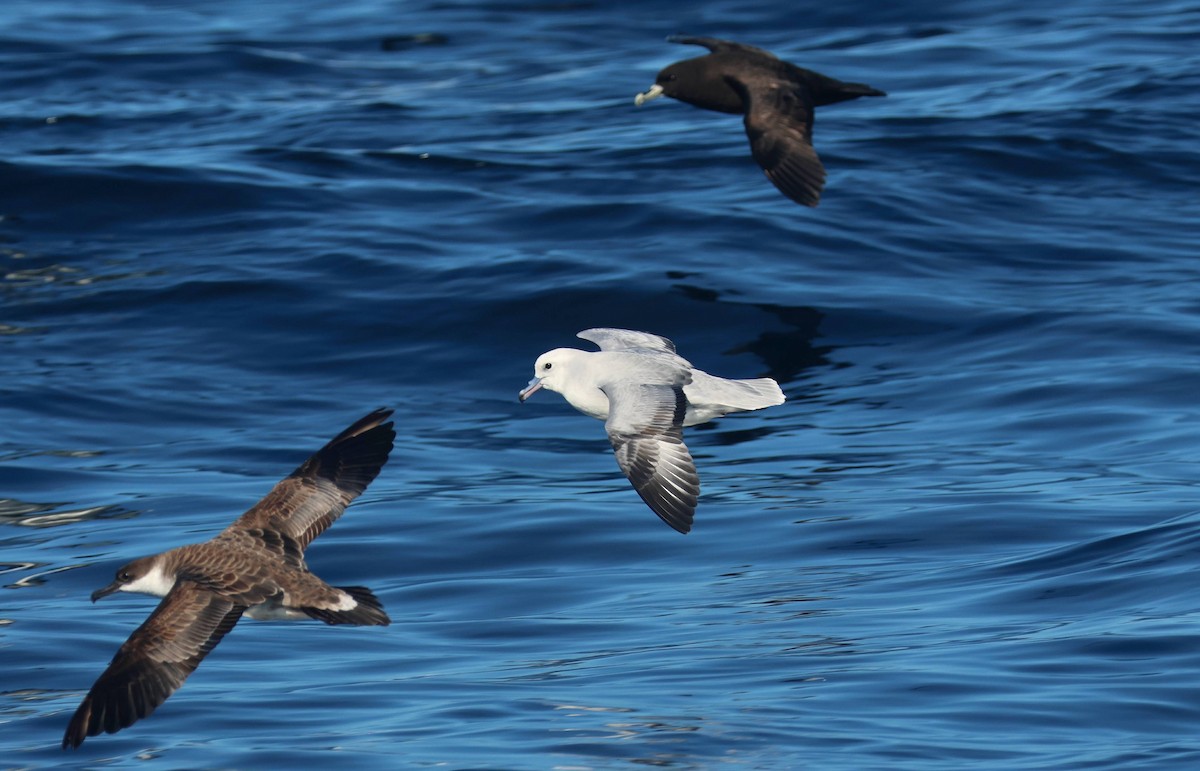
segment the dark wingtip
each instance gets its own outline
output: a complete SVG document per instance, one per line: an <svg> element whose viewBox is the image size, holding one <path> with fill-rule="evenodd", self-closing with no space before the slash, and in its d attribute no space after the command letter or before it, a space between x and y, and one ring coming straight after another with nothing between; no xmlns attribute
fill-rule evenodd
<svg viewBox="0 0 1200 771"><path fill-rule="evenodd" d="M861 97L884 97L888 95L885 91L860 83L846 83L842 85L841 91L846 97L851 99Z"/></svg>
<svg viewBox="0 0 1200 771"><path fill-rule="evenodd" d="M358 497L375 478L386 463L393 448L396 435L393 421L384 422L393 412L388 408L380 408L359 419L328 442L293 471L289 478L325 479L334 482L348 501Z"/></svg>
<svg viewBox="0 0 1200 771"><path fill-rule="evenodd" d="M668 35L665 41L676 44L693 45L707 46L707 42L703 42L711 39L707 38L701 38L693 35L677 34Z"/></svg>
<svg viewBox="0 0 1200 771"><path fill-rule="evenodd" d="M665 506L651 507L664 523L680 534L687 535L693 527L695 509L694 503L690 506Z"/></svg>
<svg viewBox="0 0 1200 771"><path fill-rule="evenodd" d="M695 498L688 502L673 501L656 494L651 488L638 489L635 485L635 490L651 510L666 524L677 532L685 535L689 533L693 525L696 502ZM697 479L695 495L699 492Z"/></svg>
<svg viewBox="0 0 1200 771"><path fill-rule="evenodd" d="M71 749L75 750L83 743L87 736L87 714L84 715L87 699L76 711L64 734L62 745L63 750Z"/></svg>
<svg viewBox="0 0 1200 771"><path fill-rule="evenodd" d="M677 522L664 519L665 522L677 532L684 535L689 534L693 524L689 521L685 522Z"/></svg>
<svg viewBox="0 0 1200 771"><path fill-rule="evenodd" d="M381 407L376 409L355 423L355 425L371 426L380 424L394 413L394 409L387 407Z"/></svg>
<svg viewBox="0 0 1200 771"><path fill-rule="evenodd" d="M359 419L332 439L323 447L322 451L365 433L378 426L390 431L394 426L394 422L384 423L387 418L393 414L393 408L382 407L375 410Z"/></svg>
<svg viewBox="0 0 1200 771"><path fill-rule="evenodd" d="M818 206L824 185L824 177L823 168L817 167L819 173L800 164L790 164L773 169L763 171L768 179L783 195L796 203L812 208Z"/></svg>

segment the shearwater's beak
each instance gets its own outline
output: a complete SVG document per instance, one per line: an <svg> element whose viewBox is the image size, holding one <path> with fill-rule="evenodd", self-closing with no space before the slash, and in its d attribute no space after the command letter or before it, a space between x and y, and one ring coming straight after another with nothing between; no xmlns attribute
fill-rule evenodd
<svg viewBox="0 0 1200 771"><path fill-rule="evenodd" d="M635 106L640 106L644 103L650 101L663 95L664 91L663 87L658 84L653 84L646 92L637 94L635 98Z"/></svg>
<svg viewBox="0 0 1200 771"><path fill-rule="evenodd" d="M114 581L114 582L92 593L91 598L92 602L94 603L103 597L112 594L119 590L120 586L119 582Z"/></svg>
<svg viewBox="0 0 1200 771"><path fill-rule="evenodd" d="M519 400L523 402L536 392L542 388L542 383L541 378L534 377L524 389L519 392Z"/></svg>

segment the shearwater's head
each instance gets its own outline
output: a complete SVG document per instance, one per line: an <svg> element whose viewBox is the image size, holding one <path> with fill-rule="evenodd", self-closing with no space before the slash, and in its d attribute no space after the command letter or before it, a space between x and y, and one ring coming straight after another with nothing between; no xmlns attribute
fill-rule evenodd
<svg viewBox="0 0 1200 771"><path fill-rule="evenodd" d="M742 113L744 105L743 99L733 84L726 79L721 67L721 59L707 55L673 63L660 71L654 84L646 92L637 94L634 104L639 106L662 95L702 108L730 113Z"/></svg>
<svg viewBox="0 0 1200 771"><path fill-rule="evenodd" d="M534 377L519 394L520 401L524 401L537 391L543 388L553 392L563 393L572 370L572 366L589 353L569 348L559 348L547 352L538 357L534 366Z"/></svg>
<svg viewBox="0 0 1200 771"><path fill-rule="evenodd" d="M118 591L143 593L158 596L165 596L174 585L174 576L166 576L163 569L163 561L157 556L139 558L121 567L116 573L115 580L108 585L94 592L91 596L93 603L103 597Z"/></svg>

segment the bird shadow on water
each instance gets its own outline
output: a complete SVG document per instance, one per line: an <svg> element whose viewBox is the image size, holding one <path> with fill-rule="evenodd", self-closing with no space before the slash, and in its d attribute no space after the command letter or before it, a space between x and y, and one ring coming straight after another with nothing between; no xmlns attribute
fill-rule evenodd
<svg viewBox="0 0 1200 771"><path fill-rule="evenodd" d="M835 346L820 346L813 343L820 334L820 326L825 316L820 310L806 306L788 306L771 303L751 303L750 306L776 317L787 329L761 331L755 339L724 350L724 355L754 354L768 366L764 374L782 383L790 383L806 371L818 367L836 365L829 357ZM677 283L672 286L691 300L715 303L723 302L721 291L685 283ZM666 275L672 279L688 279L689 273L671 272Z"/></svg>

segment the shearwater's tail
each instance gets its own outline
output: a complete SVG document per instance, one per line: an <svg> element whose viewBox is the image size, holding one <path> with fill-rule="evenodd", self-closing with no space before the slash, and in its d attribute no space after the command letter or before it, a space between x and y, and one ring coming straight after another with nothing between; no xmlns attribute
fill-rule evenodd
<svg viewBox="0 0 1200 771"><path fill-rule="evenodd" d="M385 626L390 624L390 620L383 608L381 603L369 589L364 587L335 587L350 595L355 601L355 607L347 610L335 610L309 607L302 610L311 617L332 625L342 624L357 625L374 625Z"/></svg>
<svg viewBox="0 0 1200 771"><path fill-rule="evenodd" d="M876 97L887 96L886 92L861 83L840 81L807 69L805 79L810 90L814 105L818 107L867 96Z"/></svg>

